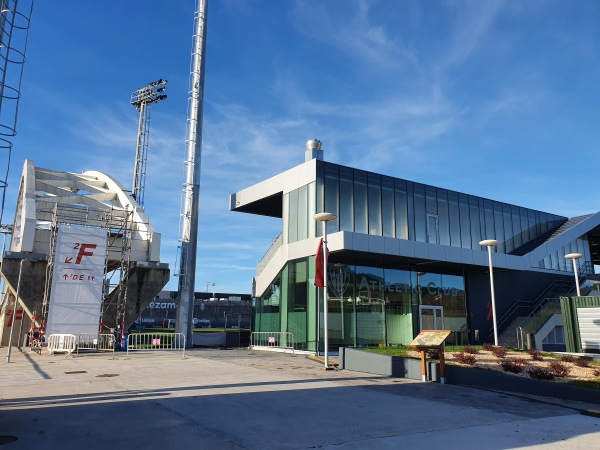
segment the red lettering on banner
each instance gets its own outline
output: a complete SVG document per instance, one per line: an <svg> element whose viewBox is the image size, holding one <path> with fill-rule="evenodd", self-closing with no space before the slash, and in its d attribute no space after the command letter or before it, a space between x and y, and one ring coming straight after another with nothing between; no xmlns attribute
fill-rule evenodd
<svg viewBox="0 0 600 450"><path fill-rule="evenodd" d="M13 323L13 310L7 310L6 313L10 318L8 323L7 326L9 328L11 327ZM16 316L14 319L15 320L17 321L22 320L23 316L23 310L17 310L16 312Z"/></svg>
<svg viewBox="0 0 600 450"><path fill-rule="evenodd" d="M80 264L83 257L84 256L93 256L93 252L89 252L85 250L90 249L94 249L98 246L95 244L81 244L78 255L76 259L75 264Z"/></svg>
<svg viewBox="0 0 600 450"><path fill-rule="evenodd" d="M65 259L65 263L71 263L71 262L73 258L70 257L66 257Z"/></svg>

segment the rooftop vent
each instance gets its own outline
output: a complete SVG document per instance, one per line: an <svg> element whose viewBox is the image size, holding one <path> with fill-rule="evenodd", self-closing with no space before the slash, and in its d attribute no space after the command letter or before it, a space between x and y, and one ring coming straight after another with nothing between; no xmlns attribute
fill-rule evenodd
<svg viewBox="0 0 600 450"><path fill-rule="evenodd" d="M313 159L323 160L322 142L316 139L312 139L306 142L306 147L305 158L305 162L309 161Z"/></svg>

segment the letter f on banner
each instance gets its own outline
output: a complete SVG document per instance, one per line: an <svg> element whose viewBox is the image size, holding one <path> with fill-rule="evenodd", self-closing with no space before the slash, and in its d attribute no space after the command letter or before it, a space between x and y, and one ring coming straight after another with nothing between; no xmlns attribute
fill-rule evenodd
<svg viewBox="0 0 600 450"><path fill-rule="evenodd" d="M90 249L94 249L98 246L95 244L81 244L78 255L76 259L75 264L80 264L83 257L84 256L93 256L93 252L89 252L85 250Z"/></svg>

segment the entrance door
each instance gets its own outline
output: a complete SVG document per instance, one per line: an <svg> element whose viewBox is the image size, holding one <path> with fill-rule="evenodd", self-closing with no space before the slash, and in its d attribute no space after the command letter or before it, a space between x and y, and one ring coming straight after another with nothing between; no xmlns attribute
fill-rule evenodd
<svg viewBox="0 0 600 450"><path fill-rule="evenodd" d="M444 323L443 306L419 305L419 322L420 330L444 330Z"/></svg>
<svg viewBox="0 0 600 450"><path fill-rule="evenodd" d="M427 242L434 244L439 244L438 218L437 214L427 214Z"/></svg>

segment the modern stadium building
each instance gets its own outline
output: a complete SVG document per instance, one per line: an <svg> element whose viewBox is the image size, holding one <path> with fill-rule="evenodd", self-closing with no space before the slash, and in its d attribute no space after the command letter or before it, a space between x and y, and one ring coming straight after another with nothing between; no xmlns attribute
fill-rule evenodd
<svg viewBox="0 0 600 450"><path fill-rule="evenodd" d="M564 258L566 254L578 253L577 270L582 289L593 289L595 264L600 264L600 213L571 218L326 162L318 140L310 140L307 145L304 163L231 195L230 210L273 217L281 220L281 232L258 264L254 284L255 312L254 331L283 332L292 333L295 348L314 351L323 350L323 301L321 291L313 285L315 274L314 255L323 232L313 215L325 211L336 215L335 219L326 223L329 256L328 271L328 342L332 350L342 346L391 346L409 344L421 329L448 329L453 331L446 343L471 344L494 343L488 249L479 243L483 240L496 240L492 258L497 326L501 343L514 346L514 339L525 332L535 334L539 348L559 349L565 346L562 325L559 321L540 331L539 317L548 318L553 308L560 310L558 297L575 291L573 260Z"/></svg>

